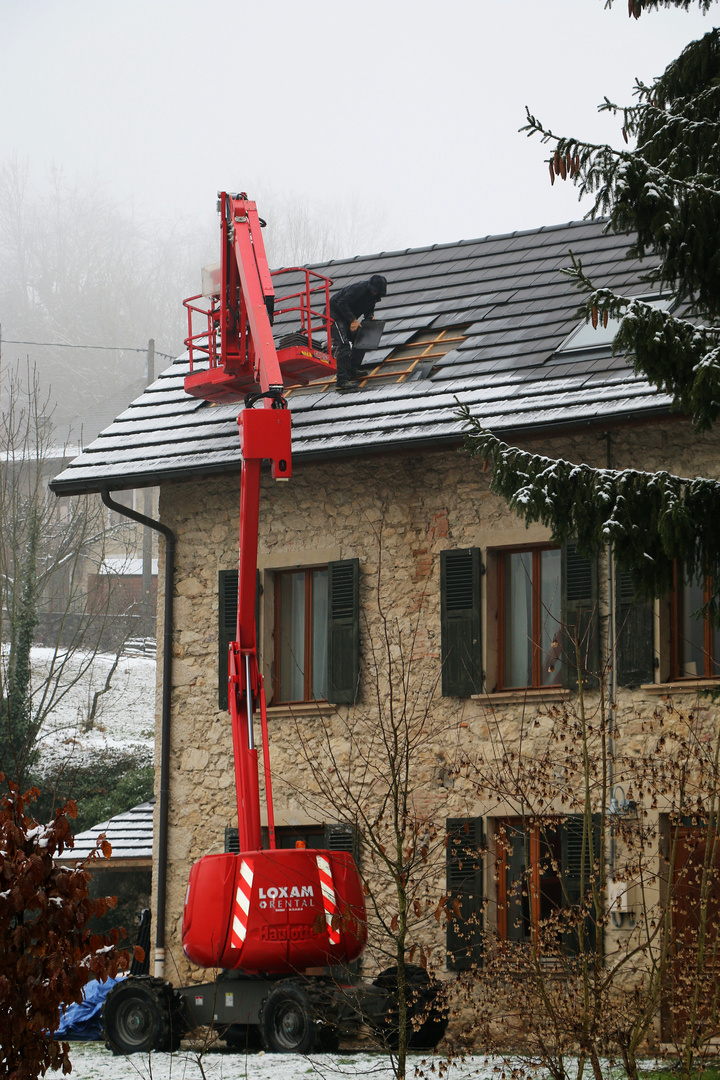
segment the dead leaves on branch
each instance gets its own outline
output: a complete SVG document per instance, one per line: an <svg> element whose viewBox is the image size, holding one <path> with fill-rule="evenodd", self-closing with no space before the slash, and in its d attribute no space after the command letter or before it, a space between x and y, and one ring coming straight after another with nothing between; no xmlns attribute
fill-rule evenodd
<svg viewBox="0 0 720 1080"><path fill-rule="evenodd" d="M61 1005L82 1001L83 986L92 978L103 980L128 969L130 953L117 947L126 930L118 928L105 935L91 934L87 927L89 919L115 906L114 897L92 901L87 893L90 876L85 864L110 855L111 846L103 836L89 859L72 866L56 866L55 857L74 846L68 819L77 815L74 802L58 810L50 824L40 825L30 814L31 805L38 795L36 788L23 794L10 782L9 791L0 801L0 939L4 944L0 959L0 1042L3 1048L5 1068L16 1080L33 1080L50 1068L70 1072L68 1045L55 1042L51 1034L58 1026ZM142 949L135 947L133 955L142 960Z"/></svg>

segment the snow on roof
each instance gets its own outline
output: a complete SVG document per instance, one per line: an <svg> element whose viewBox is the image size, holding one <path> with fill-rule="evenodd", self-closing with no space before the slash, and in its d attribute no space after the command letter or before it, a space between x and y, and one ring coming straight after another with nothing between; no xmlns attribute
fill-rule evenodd
<svg viewBox="0 0 720 1080"><path fill-rule="evenodd" d="M153 815L155 799L152 799L76 835L74 849L65 851L57 860L70 862L87 857L96 847L98 837L104 833L112 848L111 860L132 858L136 859L151 860L153 847Z"/></svg>
<svg viewBox="0 0 720 1080"><path fill-rule="evenodd" d="M622 418L669 409L669 399L657 393L607 346L571 355L556 352L578 321L579 293L562 270L570 265L571 250L598 287L608 286L631 293L642 293L641 276L648 267L627 258L631 238L605 232L604 221L574 223L470 241L340 260L313 267L334 279L333 290L380 272L388 279L388 294L376 311L387 323L380 349L366 357L366 363L379 363L394 347L410 340L417 332L455 325L464 327L464 340L433 364L419 366L405 381L369 385L356 394L344 395L331 386L292 396L293 452L298 459L375 452L461 440L463 432L457 404L467 404L484 425L499 434L597 419ZM241 461L237 425L238 405L214 405L185 394L183 382L189 368L187 355L180 357L49 485L58 494L147 486L173 479L239 469ZM294 327L279 318L275 328L278 337Z"/></svg>
<svg viewBox="0 0 720 1080"><path fill-rule="evenodd" d="M140 558L133 558L129 557L110 557L103 559L98 572L102 575L140 576L143 572L143 560ZM158 570L158 558L152 559L152 574L157 576Z"/></svg>

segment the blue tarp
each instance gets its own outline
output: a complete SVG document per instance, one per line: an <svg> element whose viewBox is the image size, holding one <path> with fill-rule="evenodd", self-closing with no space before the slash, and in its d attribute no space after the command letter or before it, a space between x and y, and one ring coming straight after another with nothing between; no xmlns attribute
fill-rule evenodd
<svg viewBox="0 0 720 1080"><path fill-rule="evenodd" d="M102 1038L102 1021L101 1017L102 1007L106 997L120 979L107 978L103 983L91 979L83 989L83 1002L69 1004L61 1017L59 1027L55 1034L56 1038L87 1040Z"/></svg>

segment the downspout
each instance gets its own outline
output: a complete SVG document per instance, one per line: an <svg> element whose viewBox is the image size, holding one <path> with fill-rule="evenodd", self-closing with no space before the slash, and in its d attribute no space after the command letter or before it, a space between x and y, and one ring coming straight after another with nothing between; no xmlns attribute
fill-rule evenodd
<svg viewBox="0 0 720 1080"><path fill-rule="evenodd" d="M607 552L607 570L608 580L609 630L610 680L608 710L608 730L609 756L608 781L610 797L610 813L614 813L616 807L615 792L615 748L616 720L615 711L617 696L617 645L616 594L612 547L608 543ZM612 881L615 869L615 830L611 823L609 846L609 872ZM606 432L606 468L611 471L612 436L610 432Z"/></svg>
<svg viewBox="0 0 720 1080"><path fill-rule="evenodd" d="M103 503L110 509L162 534L166 539L165 555L163 666L161 721L161 738L157 880L156 884L157 910L155 919L156 933L154 976L163 978L165 955L165 918L167 883L168 816L169 800L169 765L172 656L173 602L175 547L175 535L169 527L147 516L114 501L106 487L100 492Z"/></svg>

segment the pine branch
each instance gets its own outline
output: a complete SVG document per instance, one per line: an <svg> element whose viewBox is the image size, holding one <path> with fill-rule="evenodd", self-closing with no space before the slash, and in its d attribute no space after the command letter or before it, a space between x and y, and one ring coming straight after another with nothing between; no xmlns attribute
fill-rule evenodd
<svg viewBox="0 0 720 1080"><path fill-rule="evenodd" d="M711 479L678 477L666 472L650 473L633 470L605 470L531 454L502 442L472 417L466 405L456 413L466 426L466 450L492 465L491 490L506 499L511 507L526 523L539 522L549 527L556 543L576 539L580 552L589 554L611 545L619 569L630 573L636 594L650 599L670 592L675 564L688 582L707 576L720 584L720 531L716 525L720 512L720 482ZM706 608L711 616L718 617L720 585Z"/></svg>

